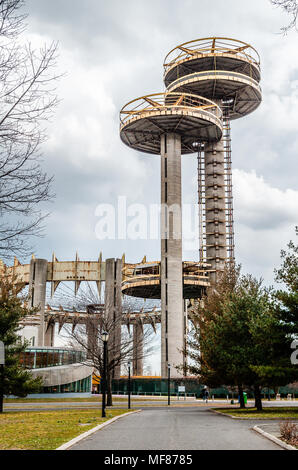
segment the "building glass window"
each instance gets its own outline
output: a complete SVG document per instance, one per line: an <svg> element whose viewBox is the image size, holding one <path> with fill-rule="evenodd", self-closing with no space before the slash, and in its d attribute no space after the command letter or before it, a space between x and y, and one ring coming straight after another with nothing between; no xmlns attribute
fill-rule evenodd
<svg viewBox="0 0 298 470"><path fill-rule="evenodd" d="M63 350L51 348L38 349L30 347L24 352L20 354L20 362L23 367L27 369L54 367L84 362L86 358L86 353L82 351L67 350L65 349Z"/></svg>

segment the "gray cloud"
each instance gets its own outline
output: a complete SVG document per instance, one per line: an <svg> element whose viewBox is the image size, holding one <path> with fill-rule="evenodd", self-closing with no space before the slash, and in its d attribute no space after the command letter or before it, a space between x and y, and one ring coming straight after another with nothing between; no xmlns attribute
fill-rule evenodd
<svg viewBox="0 0 298 470"><path fill-rule="evenodd" d="M29 13L27 33L36 45L44 41L60 40L59 69L67 71L67 76L59 85L59 95L63 100L49 129L49 142L44 146L45 168L55 175L56 203L49 207L53 214L47 223L47 236L38 242L35 250L38 255L49 258L52 249L56 251L58 258L73 258L77 248L82 258L96 258L100 250L104 251L104 257L119 256L125 251L129 260L141 259L146 252L152 259L159 259L159 241L96 241L94 234L96 219L94 212L98 203L115 201L119 195L127 195L129 202L140 202L146 205L159 201L159 158L138 153L125 147L120 141L118 133L118 112L127 101L147 93L163 91L162 74L162 63L167 52L178 44L196 38L217 35L237 38L252 43L261 54L263 77L263 103L255 113L244 119L232 123L233 165L242 173L235 174L235 178L246 175L251 185L251 194L258 194L249 203L249 211L244 192L237 191L235 218L237 257L247 270L263 272L266 279L271 280L274 266L278 263L279 250L294 232L294 216L274 205L270 208L261 202L263 187L259 180L262 176L270 198L278 190L282 199L287 189L297 190L297 140L298 104L296 81L298 77L298 34L292 33L287 37L276 34L287 19L281 11L272 7L269 1L252 0L244 6L235 0L215 0L210 7L210 0L154 0L148 3L144 0L113 1L95 0L28 0L27 9ZM196 155L183 159L183 191L185 200L195 203L197 199L196 178ZM267 255L268 239L275 256ZM194 252L184 252L191 259L196 259L198 255ZM252 170L256 171L256 179L249 178Z"/></svg>

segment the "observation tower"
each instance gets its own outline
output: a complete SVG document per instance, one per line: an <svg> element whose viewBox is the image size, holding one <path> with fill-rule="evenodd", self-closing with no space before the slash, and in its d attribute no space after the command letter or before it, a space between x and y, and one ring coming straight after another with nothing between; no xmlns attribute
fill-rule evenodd
<svg viewBox="0 0 298 470"><path fill-rule="evenodd" d="M234 244L230 133L229 120L244 116L257 108L261 100L259 55L250 45L236 40L221 38L209 38L192 41L178 46L167 55L164 64L164 81L167 88L165 92L141 97L129 102L120 112L120 137L125 144L138 151L161 155L161 242L160 289L155 289L161 297L161 375L166 378L169 363L171 368L171 375L179 377L182 373L175 368L184 364L183 350L186 336L184 298L201 296L202 289L189 289L186 295L184 265L182 258L182 234L181 155L198 152L199 174L200 248L200 261L202 266L210 265L209 280L214 281L226 262L234 258ZM131 281L126 294L133 295L140 291L140 283ZM141 289L149 298L148 284L145 289Z"/></svg>
<svg viewBox="0 0 298 470"><path fill-rule="evenodd" d="M259 106L262 98L260 84L260 58L257 52L251 45L235 39L214 37L200 39L184 43L174 48L166 57L164 63L164 81L168 92L175 92L196 94L212 100L221 108L223 117L223 136L216 142L198 140L198 181L200 228L200 260L211 264L212 269L211 280L216 281L216 273L222 270L225 263L234 260L233 198L232 189L232 171L230 121L243 117L252 112Z"/></svg>

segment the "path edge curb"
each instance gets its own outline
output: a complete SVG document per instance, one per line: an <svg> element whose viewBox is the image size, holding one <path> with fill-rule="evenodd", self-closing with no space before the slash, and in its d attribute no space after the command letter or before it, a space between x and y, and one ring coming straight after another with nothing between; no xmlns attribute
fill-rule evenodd
<svg viewBox="0 0 298 470"><path fill-rule="evenodd" d="M268 417L264 418L260 417L245 417L232 415L225 413L223 413L217 410L211 408L211 409L208 410L219 415L230 418L230 419L241 420L248 420L246 421L253 420L259 420L274 421L278 420L279 421L285 421L289 419L290 418L282 417ZM295 419L297 418L292 418Z"/></svg>
<svg viewBox="0 0 298 470"><path fill-rule="evenodd" d="M284 442L271 434L270 434L263 430L258 426L257 425L253 427L253 429L254 431L260 434L264 437L272 441L281 447L287 450L292 450L296 451L297 449L294 447ZM265 425L262 426L266 426L266 423Z"/></svg>
<svg viewBox="0 0 298 470"><path fill-rule="evenodd" d="M231 419L238 419L238 418L232 415L229 415L221 412L212 408L210 408L209 411L224 417L229 417Z"/></svg>
<svg viewBox="0 0 298 470"><path fill-rule="evenodd" d="M62 445L56 449L54 450L58 451L67 450L82 440L86 438L105 427L119 419L137 413L141 412L143 410L135 410L135 411L124 413L113 418L95 427L90 430L83 433Z"/></svg>

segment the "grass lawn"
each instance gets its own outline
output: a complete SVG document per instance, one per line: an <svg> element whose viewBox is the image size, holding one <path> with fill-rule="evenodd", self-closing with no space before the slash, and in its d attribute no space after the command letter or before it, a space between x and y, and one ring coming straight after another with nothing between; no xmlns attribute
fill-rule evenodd
<svg viewBox="0 0 298 470"><path fill-rule="evenodd" d="M233 408L221 409L223 408L215 408L213 409L220 412L223 414L231 415L240 418L252 418L263 419L288 418L294 419L294 418L298 419L298 407L266 407L260 412L257 411L256 408L237 409Z"/></svg>
<svg viewBox="0 0 298 470"><path fill-rule="evenodd" d="M75 437L116 416L127 413L127 410L106 410L106 418L101 418L101 410L86 410L75 410L28 412L11 412L0 415L0 450L53 450Z"/></svg>

